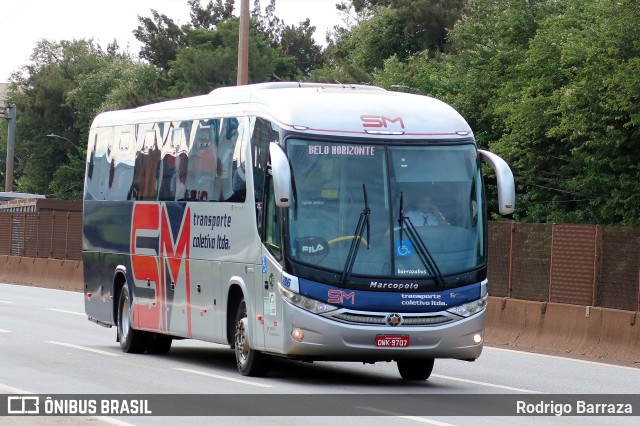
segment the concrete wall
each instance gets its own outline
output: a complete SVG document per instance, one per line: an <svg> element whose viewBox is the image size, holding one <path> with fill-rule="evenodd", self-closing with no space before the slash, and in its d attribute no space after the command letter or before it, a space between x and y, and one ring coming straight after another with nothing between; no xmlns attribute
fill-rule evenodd
<svg viewBox="0 0 640 426"><path fill-rule="evenodd" d="M533 351L564 356L575 356L596 361L607 361L640 368L640 319L637 312L594 307L490 297L487 315L486 342L491 346Z"/></svg>
<svg viewBox="0 0 640 426"><path fill-rule="evenodd" d="M0 281L4 282L76 291L83 291L83 268L82 261L23 257L2 255L0 258Z"/></svg>
<svg viewBox="0 0 640 426"><path fill-rule="evenodd" d="M640 368L640 315L636 312L554 303L527 301L507 298L489 297L485 343L490 346L523 350L565 356L573 356L596 361L610 362ZM8 256L0 256L0 281L28 285L76 291L83 291L83 273L82 262L78 261Z"/></svg>

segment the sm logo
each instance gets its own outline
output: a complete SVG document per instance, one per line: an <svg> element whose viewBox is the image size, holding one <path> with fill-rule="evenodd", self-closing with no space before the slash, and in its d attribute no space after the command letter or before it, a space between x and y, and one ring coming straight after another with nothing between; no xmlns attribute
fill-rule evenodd
<svg viewBox="0 0 640 426"><path fill-rule="evenodd" d="M174 203L168 206L164 203L154 204L139 203L134 205L133 212L130 247L132 272L136 289L134 293L134 320L137 327L145 330L167 331L171 329L171 319L174 302L187 307L187 328L186 332L191 336L191 306L189 261L191 244L190 209Z"/></svg>
<svg viewBox="0 0 640 426"><path fill-rule="evenodd" d="M405 129L404 123L402 117L391 118L383 116L373 115L361 115L360 118L363 123L363 127L368 128L384 129L388 128L390 124L394 124L396 128L399 124L400 129Z"/></svg>
<svg viewBox="0 0 640 426"><path fill-rule="evenodd" d="M350 300L352 305L355 304L355 293L353 292L347 293L341 290L336 289L328 290L328 298L327 302L331 304L343 304L346 300Z"/></svg>

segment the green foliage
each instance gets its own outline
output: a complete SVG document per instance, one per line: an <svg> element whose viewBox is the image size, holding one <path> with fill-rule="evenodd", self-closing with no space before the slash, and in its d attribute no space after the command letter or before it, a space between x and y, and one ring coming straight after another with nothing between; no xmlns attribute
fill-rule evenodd
<svg viewBox="0 0 640 426"><path fill-rule="evenodd" d="M108 54L90 40L63 41L58 43L42 40L33 51L32 58L33 63L25 66L21 73L15 75L12 88L9 93L9 101L18 105L14 174L16 191L38 193L68 199L81 199L81 189L83 184L85 148L89 127L95 115L103 110L129 107L159 99L166 90L155 68L135 62L123 54ZM61 137L48 137L51 133Z"/></svg>
<svg viewBox="0 0 640 426"><path fill-rule="evenodd" d="M225 0L224 5L222 0L209 1L206 7L203 8L200 4L200 0L188 0L188 4L190 9L191 24L193 28L207 29L208 30L213 29L221 22L229 19L233 17L234 0Z"/></svg>
<svg viewBox="0 0 640 426"><path fill-rule="evenodd" d="M514 169L518 193L515 219L534 222L616 223L631 225L640 224L640 191L638 187L640 152L638 128L640 121L638 97L640 93L640 10L634 0L599 0L586 4L578 0L531 0L526 2L498 0L469 0L464 15L451 32L448 53L434 55L427 50L405 61L397 56L387 59L374 75L374 82L385 87L402 85L445 100L458 109L469 122L480 145L502 155Z"/></svg>
<svg viewBox="0 0 640 426"><path fill-rule="evenodd" d="M14 76L15 87L9 93L9 102L17 104L17 122L14 176L16 181L14 187L18 191L51 194L49 186L55 173L59 166L67 163L70 155L77 155L74 145L82 145L79 132L74 128L75 118L78 112L66 103L67 95L74 87L79 76L97 71L105 54L90 41L78 40L55 43L43 40L38 43L32 54L32 64L25 66L22 72ZM63 139L46 137L51 132L72 141L72 145ZM75 178L82 181L83 173Z"/></svg>
<svg viewBox="0 0 640 426"><path fill-rule="evenodd" d="M338 51L343 60L368 72L372 72L377 68L381 68L385 60L394 55L402 60L407 60L407 55L420 50L416 39L411 37L404 37L405 22L399 19L396 12L391 9L376 9L372 18L363 22L357 27L351 30L338 44Z"/></svg>
<svg viewBox="0 0 640 426"><path fill-rule="evenodd" d="M636 225L640 223L640 191L637 186L640 151L638 144L638 82L629 75L639 75L640 33L638 26L640 10L632 7L633 2L600 0L588 4L575 0L565 0L556 13L547 15L530 43L522 62L515 70L516 74L506 82L498 92L502 104L495 110L505 121L504 133L493 146L510 158L518 173L529 211L521 211L519 216L527 220L538 221L617 223Z"/></svg>
<svg viewBox="0 0 640 426"><path fill-rule="evenodd" d="M151 9L152 17L145 17L137 16L140 24L133 32L135 37L143 46L139 54L140 58L146 60L153 65L164 71L169 71L169 61L175 60L178 48L186 46L185 36L183 31L176 25L172 19ZM197 21L198 18L193 16L194 13L199 16L197 11L192 11L192 20Z"/></svg>
<svg viewBox="0 0 640 426"><path fill-rule="evenodd" d="M215 30L210 31L185 28L186 35L189 47L178 50L176 60L171 63L171 71L169 75L172 80L172 86L169 91L171 98L207 93L218 87L235 85L237 79L238 19L234 18L219 24ZM258 82L271 81L275 76L288 80L295 79L299 76L299 72L292 57L286 55L278 48L273 48L261 34L251 34L249 44L249 81L254 83Z"/></svg>
<svg viewBox="0 0 640 426"><path fill-rule="evenodd" d="M296 66L302 75L308 76L311 70L322 67L325 60L321 47L317 45L313 37L316 27L311 25L310 19L306 19L297 25L285 25L284 21L276 16L276 0L270 0L263 14L261 11L260 0L255 0L251 18L252 34L260 35L270 42L272 48L281 50L283 54L294 60ZM283 77L276 73L279 78Z"/></svg>
<svg viewBox="0 0 640 426"><path fill-rule="evenodd" d="M347 16L347 21L355 21L359 23L347 31L339 31L334 34L340 55L352 58L356 64L370 71L381 66L384 60L394 55L404 61L413 54L421 51L442 52L446 49L448 32L461 17L465 0L353 0L348 4L343 2L336 7ZM354 12L355 17L351 18L350 11Z"/></svg>
<svg viewBox="0 0 640 426"><path fill-rule="evenodd" d="M312 19L290 27L275 15L276 0L270 0L263 15L259 0L255 0L251 27L249 73L251 83L276 79L350 83L372 83L391 89L423 93L444 100L459 110L471 125L479 145L503 156L514 169L518 196L515 220L535 222L615 223L640 226L640 98L640 10L636 0L455 0L354 0L337 5L351 24L346 28L336 27L329 44L324 51L313 41ZM188 0L192 23L180 28L168 17L152 10L152 17L142 19L134 34L144 44L139 56L150 63L139 63L109 44L106 51L86 40L54 42L41 40L33 51L32 62L13 77L8 102L18 104L15 190L43 193L63 198L80 198L84 168L84 144L92 118L101 111L134 107L160 100L206 93L219 86L236 84L238 19L232 16L234 0L213 0L204 5L198 0ZM488 199L496 199L490 172L488 176ZM72 141L79 149L61 139L47 137L51 132ZM1 145L6 146L6 127L0 130Z"/></svg>
<svg viewBox="0 0 640 426"><path fill-rule="evenodd" d="M301 71L303 75L308 76L312 70L317 69L322 67L324 63L324 56L320 47L315 42L313 38L313 34L317 28L310 25L310 20L308 18L297 26L288 25L282 31L280 45L284 54L295 59L295 65Z"/></svg>
<svg viewBox="0 0 640 426"><path fill-rule="evenodd" d="M310 74L308 80L313 82L350 84L369 84L372 80L372 76L360 68L349 64L339 64L337 65L325 65L323 68L314 70Z"/></svg>
<svg viewBox="0 0 640 426"><path fill-rule="evenodd" d="M49 186L49 191L54 198L62 199L81 200L83 195L84 183L85 160L83 155L70 155L68 162L60 166L54 173L53 178ZM86 152L82 149L82 153Z"/></svg>

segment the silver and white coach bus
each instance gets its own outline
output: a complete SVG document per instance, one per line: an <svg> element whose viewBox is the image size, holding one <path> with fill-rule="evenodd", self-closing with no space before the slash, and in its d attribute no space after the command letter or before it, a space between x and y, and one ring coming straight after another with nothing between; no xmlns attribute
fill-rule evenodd
<svg viewBox="0 0 640 426"><path fill-rule="evenodd" d="M234 348L239 372L244 375L266 375L272 356L308 361L321 360L373 362L394 360L403 379L424 380L430 376L435 358L476 359L482 352L487 294L487 214L480 163L484 160L496 171L500 214L513 212L515 193L512 172L500 157L477 148L470 127L454 109L433 98L363 86L285 82L222 88L205 95L101 114L94 119L89 136L85 187L83 249L86 313L91 321L117 329L117 339L124 352L167 353L174 338L187 338L227 344Z"/></svg>

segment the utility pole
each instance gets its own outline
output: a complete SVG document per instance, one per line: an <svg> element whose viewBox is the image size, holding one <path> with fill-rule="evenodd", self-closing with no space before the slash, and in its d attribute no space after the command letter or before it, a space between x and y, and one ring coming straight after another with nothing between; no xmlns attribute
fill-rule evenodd
<svg viewBox="0 0 640 426"><path fill-rule="evenodd" d="M15 133L16 129L16 104L12 104L4 107L0 107L0 118L4 118L8 119L7 155L6 162L5 185L5 192L12 192L14 160Z"/></svg>
<svg viewBox="0 0 640 426"><path fill-rule="evenodd" d="M239 33L238 56L237 83L238 86L248 84L248 61L249 39L249 0L241 0L240 20Z"/></svg>

